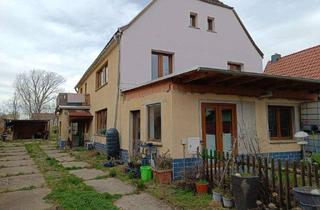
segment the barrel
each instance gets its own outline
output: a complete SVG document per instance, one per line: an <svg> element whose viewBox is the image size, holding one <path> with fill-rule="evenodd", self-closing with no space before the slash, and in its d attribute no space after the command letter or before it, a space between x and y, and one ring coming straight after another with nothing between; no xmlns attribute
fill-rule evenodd
<svg viewBox="0 0 320 210"><path fill-rule="evenodd" d="M108 156L110 157L117 158L119 155L120 151L119 134L117 130L118 129L113 128L106 130L106 151Z"/></svg>

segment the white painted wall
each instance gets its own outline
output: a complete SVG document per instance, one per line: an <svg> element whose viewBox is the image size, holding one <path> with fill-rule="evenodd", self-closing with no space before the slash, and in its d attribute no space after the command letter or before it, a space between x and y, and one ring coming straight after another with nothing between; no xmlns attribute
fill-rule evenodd
<svg viewBox="0 0 320 210"><path fill-rule="evenodd" d="M227 61L244 63L244 71L257 72L262 72L262 58L252 44L242 28L232 10L195 0L158 0L139 18L124 32L121 41L121 88L129 88L151 80L151 50L161 50L170 52L174 52L174 73L179 73L190 70L197 67L209 67L223 69L227 69ZM199 29L189 28L189 22L190 11L198 14L198 25ZM207 31L207 16L215 17L215 27L216 33Z"/></svg>

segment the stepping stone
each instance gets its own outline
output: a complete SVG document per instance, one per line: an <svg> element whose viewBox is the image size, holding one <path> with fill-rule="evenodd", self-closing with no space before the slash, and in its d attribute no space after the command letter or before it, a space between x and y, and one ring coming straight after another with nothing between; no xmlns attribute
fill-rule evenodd
<svg viewBox="0 0 320 210"><path fill-rule="evenodd" d="M0 171L0 177L12 176L17 175L31 174L40 173L38 169L34 166L17 166L19 167L14 167L2 168Z"/></svg>
<svg viewBox="0 0 320 210"><path fill-rule="evenodd" d="M74 170L70 171L70 173L84 180L89 180L94 179L100 176L104 176L109 174L108 173L100 170L94 169L80 169L78 170Z"/></svg>
<svg viewBox="0 0 320 210"><path fill-rule="evenodd" d="M157 199L146 193L140 193L142 194L137 194L122 196L121 199L117 200L114 204L119 208L125 210L146 210L144 209L153 210L172 210L173 208L166 204L162 201Z"/></svg>
<svg viewBox="0 0 320 210"><path fill-rule="evenodd" d="M67 162L72 162L77 160L73 157L71 156L65 156L63 157L55 158L56 160L62 163Z"/></svg>
<svg viewBox="0 0 320 210"><path fill-rule="evenodd" d="M32 159L28 156L30 155L20 155L16 156L12 156L0 157L0 161L8 161L23 160L30 160Z"/></svg>
<svg viewBox="0 0 320 210"><path fill-rule="evenodd" d="M106 192L113 195L117 194L121 194L121 195L125 194L129 194L134 192L135 188L132 186L121 181L121 180L114 178L106 178L108 179L93 180L85 181L85 185L86 184L94 188L97 192L104 193Z"/></svg>
<svg viewBox="0 0 320 210"><path fill-rule="evenodd" d="M3 153L0 153L0 157L7 156L17 156L21 155L24 156L29 154L25 151L7 151Z"/></svg>
<svg viewBox="0 0 320 210"><path fill-rule="evenodd" d="M83 168L91 166L87 163L85 162L64 162L62 163L63 167L68 168L66 169L71 168L71 169L74 168Z"/></svg>
<svg viewBox="0 0 320 210"><path fill-rule="evenodd" d="M0 192L18 190L23 188L34 187L41 187L45 185L45 181L42 175L38 174L34 174L30 175L25 175L8 177L4 178L0 178Z"/></svg>
<svg viewBox="0 0 320 210"><path fill-rule="evenodd" d="M50 154L46 154L51 158L59 158L69 156L69 157L71 156L67 153L48 153Z"/></svg>
<svg viewBox="0 0 320 210"><path fill-rule="evenodd" d="M44 197L48 195L50 192L50 190L45 188L40 188L42 189L37 189L25 191L20 191L5 193L1 193L0 196L0 209L13 210L21 210L26 209L39 210L48 209L52 207L53 206L45 202Z"/></svg>
<svg viewBox="0 0 320 210"><path fill-rule="evenodd" d="M33 160L29 159L31 160L24 160L8 161L0 161L0 168L3 167L12 167L23 166L34 165L34 164Z"/></svg>

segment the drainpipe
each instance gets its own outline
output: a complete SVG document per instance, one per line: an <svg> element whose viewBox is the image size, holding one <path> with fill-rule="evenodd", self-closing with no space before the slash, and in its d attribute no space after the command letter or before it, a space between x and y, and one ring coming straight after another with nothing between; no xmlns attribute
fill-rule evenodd
<svg viewBox="0 0 320 210"><path fill-rule="evenodd" d="M117 33L115 34L114 38L119 46L118 53L118 70L117 87L116 96L115 109L115 113L114 124L113 124L115 129L116 128L118 120L119 105L120 95L120 80L121 82L120 75L121 77L120 69L121 55L120 50L121 52L120 46L120 42L122 34L121 30L119 29Z"/></svg>

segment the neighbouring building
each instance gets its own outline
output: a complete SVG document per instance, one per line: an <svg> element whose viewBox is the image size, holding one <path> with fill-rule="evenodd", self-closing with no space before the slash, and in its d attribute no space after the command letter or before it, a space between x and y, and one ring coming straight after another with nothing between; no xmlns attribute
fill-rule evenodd
<svg viewBox="0 0 320 210"><path fill-rule="evenodd" d="M31 120L40 120L49 121L49 125L48 130L52 130L54 126L57 126L57 118L55 114L56 113L33 113L31 116Z"/></svg>
<svg viewBox="0 0 320 210"><path fill-rule="evenodd" d="M310 79L320 80L320 45L319 45L288 55L282 57L280 54L274 54L271 59L268 63L265 69L264 73L271 75L278 75ZM309 133L311 137L307 140L309 144L306 147L307 150L313 152L320 152L320 101L319 100L309 103L303 103L301 106L301 129ZM319 89L314 89L314 91L319 93Z"/></svg>
<svg viewBox="0 0 320 210"><path fill-rule="evenodd" d="M173 158L174 178L179 178L183 170L183 142L187 147L187 166L193 163L196 149L200 145L204 148L227 152L246 153L254 152L247 148L252 147L261 153L275 157L294 159L300 157L300 149L293 137L294 132L300 130L300 104L306 101L315 101L319 95L313 91L320 88L320 82L316 80L285 77L262 74L262 64L263 54L251 37L233 8L217 0L154 0L127 25L118 30L82 77L76 86L76 97L90 97L90 104L75 103L67 102L67 105L62 105L58 96L58 113L60 126L60 138L65 139L70 137L73 130L74 112L80 112L81 117L85 118L84 129L77 125L77 132L94 140L97 148L102 151L106 142L104 134L106 129L117 128L120 134L121 157L126 161L139 152L139 144L148 142L153 145L159 153L169 151Z"/></svg>

